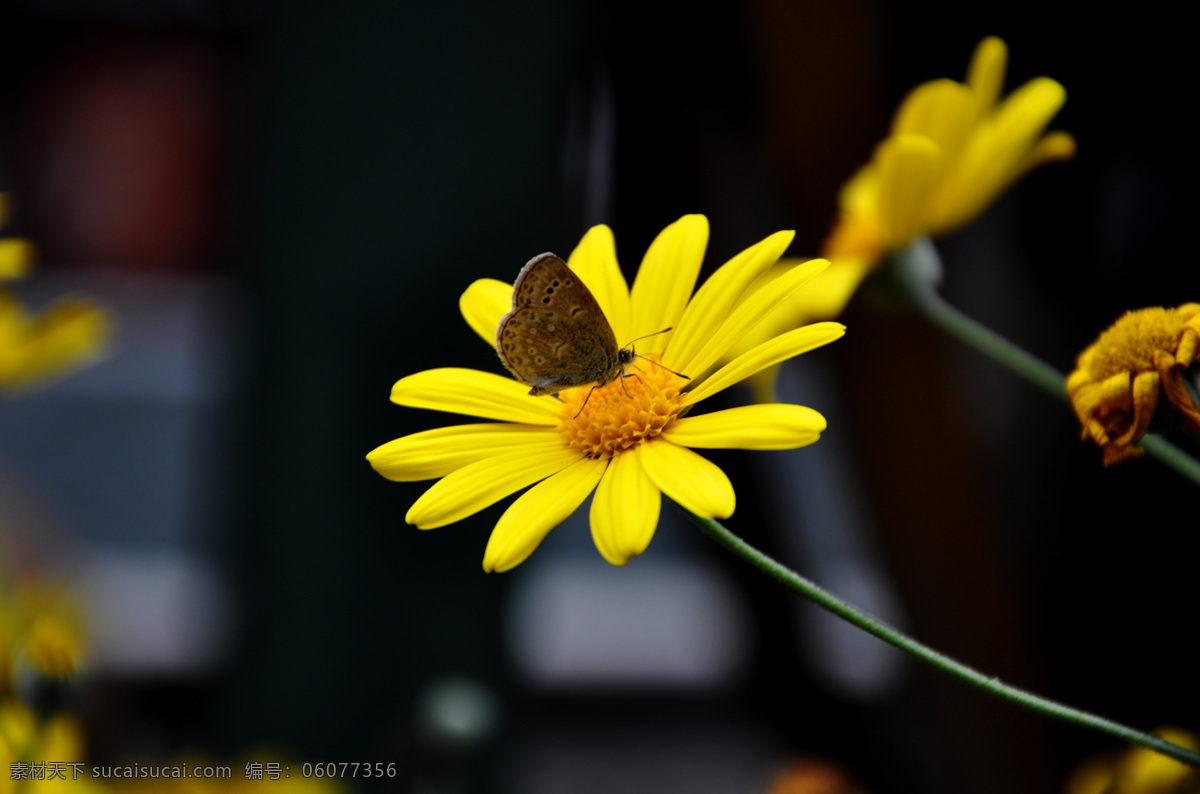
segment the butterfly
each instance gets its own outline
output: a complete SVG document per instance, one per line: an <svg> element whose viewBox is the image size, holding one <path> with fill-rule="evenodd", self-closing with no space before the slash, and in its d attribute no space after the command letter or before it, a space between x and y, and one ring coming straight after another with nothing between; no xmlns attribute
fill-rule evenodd
<svg viewBox="0 0 1200 794"><path fill-rule="evenodd" d="M589 289L562 259L552 253L545 253L532 258L520 271L513 286L512 309L501 318L496 330L496 350L502 362L518 381L531 386L529 394L536 396L554 393L566 388L594 384L593 390L620 377L623 385L626 372L637 356L631 343L619 348L610 324Z"/></svg>

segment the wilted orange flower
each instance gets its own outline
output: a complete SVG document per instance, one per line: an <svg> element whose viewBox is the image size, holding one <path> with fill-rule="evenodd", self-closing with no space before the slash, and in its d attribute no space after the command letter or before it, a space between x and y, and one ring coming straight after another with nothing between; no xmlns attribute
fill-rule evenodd
<svg viewBox="0 0 1200 794"><path fill-rule="evenodd" d="M1067 391L1083 427L1083 437L1092 439L1103 448L1105 466L1142 456L1144 450L1134 445L1146 434L1155 418L1164 429L1172 427L1171 420L1188 429L1200 432L1200 408L1195 394L1185 381L1184 371L1196 360L1200 338L1200 304L1190 303L1174 308L1152 307L1128 312L1104 332L1078 357L1075 371L1067 379ZM1160 410L1160 394L1166 397L1167 405Z"/></svg>

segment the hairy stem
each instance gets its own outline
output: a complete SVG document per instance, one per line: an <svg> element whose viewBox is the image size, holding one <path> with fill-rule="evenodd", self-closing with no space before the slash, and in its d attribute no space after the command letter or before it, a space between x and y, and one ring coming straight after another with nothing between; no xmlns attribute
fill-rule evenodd
<svg viewBox="0 0 1200 794"><path fill-rule="evenodd" d="M755 548L714 520L700 517L680 508L706 533L724 547L792 590L859 628L933 666L979 688L1033 711L1108 734L1122 740L1134 743L1195 767L1200 767L1200 754L1157 737L1096 715L1067 706L1004 683L939 652L857 609Z"/></svg>

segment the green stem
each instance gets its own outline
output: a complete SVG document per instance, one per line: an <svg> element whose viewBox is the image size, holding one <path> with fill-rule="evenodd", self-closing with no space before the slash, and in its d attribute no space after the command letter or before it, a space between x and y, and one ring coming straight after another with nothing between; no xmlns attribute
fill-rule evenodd
<svg viewBox="0 0 1200 794"><path fill-rule="evenodd" d="M896 274L908 297L925 318L945 332L990 357L1058 399L1069 404L1069 398L1065 388L1066 376L1030 353L1012 343L946 303L925 274L931 270L940 270L936 250L925 240L896 255ZM1200 462L1161 436L1145 435L1139 443L1147 453L1194 483L1200 486Z"/></svg>
<svg viewBox="0 0 1200 794"><path fill-rule="evenodd" d="M1033 355L992 331L948 304L934 290L918 290L912 295L915 305L927 319L937 327L1002 364L1061 401L1069 403L1065 375Z"/></svg>
<svg viewBox="0 0 1200 794"><path fill-rule="evenodd" d="M1163 437L1148 435L1143 437L1140 443L1147 454L1163 463L1189 479L1195 484L1200 485L1200 462Z"/></svg>
<svg viewBox="0 0 1200 794"><path fill-rule="evenodd" d="M1108 734L1123 740L1137 744L1194 767L1200 767L1200 754L1152 735L1120 724L1099 716L1070 707L1003 683L997 678L986 675L920 643L908 636L860 611L747 543L715 520L703 518L683 510L701 529L720 544L787 587L859 628L937 668L991 693L1036 712Z"/></svg>

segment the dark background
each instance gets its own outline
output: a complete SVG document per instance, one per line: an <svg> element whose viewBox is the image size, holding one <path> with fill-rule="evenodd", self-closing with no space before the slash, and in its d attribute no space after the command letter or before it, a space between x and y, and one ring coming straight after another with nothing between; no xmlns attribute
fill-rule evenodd
<svg viewBox="0 0 1200 794"><path fill-rule="evenodd" d="M213 285L218 327L198 326L237 375L216 399L182 410L193 435L216 441L195 455L206 476L164 483L206 510L183 542L163 542L151 521L129 538L95 529L87 510L63 507L72 542L120 551L130 544L204 556L228 587L231 640L217 662L189 672L97 671L81 707L97 757L205 749L231 759L261 747L301 760L397 760L400 782L461 779L469 791L555 791L537 771L554 766L560 791L717 790L721 757L748 753L763 785L788 759L818 756L839 762L871 792L1057 792L1078 760L1114 745L1105 737L1030 715L914 665L886 696L851 698L821 685L797 659L787 595L667 518L643 560L680 554L719 568L750 607L745 663L731 684L717 688L538 688L514 668L504 609L527 568L485 576L478 565L498 508L432 533L404 525L403 515L425 485L387 483L362 458L374 445L445 420L389 404L388 389L398 377L438 365L499 369L457 313L458 294L476 277L510 278L533 253L567 253L592 223L612 225L627 277L656 232L686 212L706 213L713 227L705 272L778 228L796 228L795 255L815 255L834 217L837 190L886 132L891 113L910 87L935 76L962 79L975 43L993 33L1010 45L1009 90L1040 74L1060 80L1069 99L1052 125L1077 137L1078 157L1039 169L942 249L948 300L1060 369L1124 310L1197 299L1193 132L1181 117L1195 75L1183 29L1149 8L1084 19L1067 5L1021 2L987 6L858 2L650 3L60 2L26 0L0 9L0 175L17 211L7 231L37 240L40 279L128 295L130 283ZM869 513L872 537L916 637L1002 679L1138 727L1199 725L1193 654L1183 646L1196 592L1187 512L1195 487L1152 460L1102 470L1099 450L1080 441L1071 411L911 317L884 315L857 300L846 313L847 337L816 355L841 422L828 430L857 472L846 498ZM467 749L441 745L421 728L418 703L446 675L468 678L494 699L500 722ZM739 489L734 528L772 552L781 546L747 455L719 457ZM135 392L89 398L87 374L26 400L104 417L143 410ZM41 468L47 498L98 475L84 443L70 473ZM16 402L0 424L0 453L19 469L20 413ZM157 475L126 434L115 461L135 481ZM64 446L89 436L48 415Z"/></svg>

